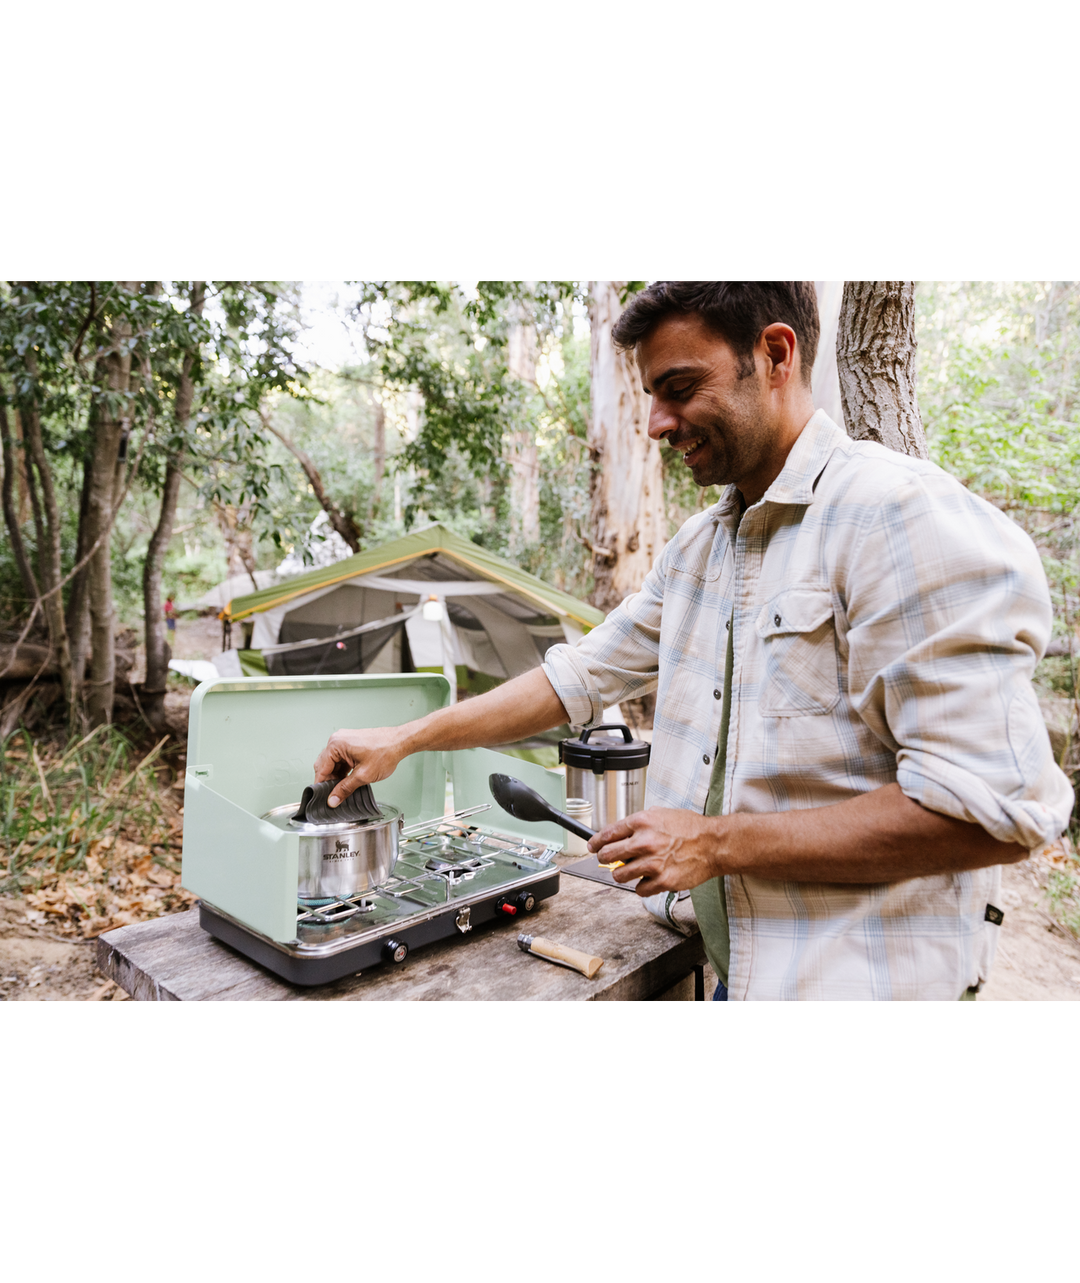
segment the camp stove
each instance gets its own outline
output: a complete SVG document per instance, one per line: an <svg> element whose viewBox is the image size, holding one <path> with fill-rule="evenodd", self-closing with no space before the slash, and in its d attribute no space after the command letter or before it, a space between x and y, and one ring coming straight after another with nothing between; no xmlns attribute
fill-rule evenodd
<svg viewBox="0 0 1080 1283"><path fill-rule="evenodd" d="M190 717L182 883L200 898L200 924L210 934L293 984L319 985L381 965L402 965L416 948L447 938L467 942L475 929L498 921L519 922L559 889L559 871L554 861L565 836L557 825L521 823L495 805L486 781L508 767L560 809L566 792L561 775L487 749L417 754L404 760L389 779L373 786L378 802L400 809L409 823L401 831L397 862L380 884L360 894L314 905L298 903L298 836L270 814L286 797L298 798L311 779L311 764L334 729L399 724L444 704L450 687L440 674L411 674L328 678L226 679L202 684L193 695ZM448 775L459 811L443 817Z"/></svg>
<svg viewBox="0 0 1080 1283"><path fill-rule="evenodd" d="M525 840L490 828L449 819L405 831L393 874L373 891L312 908L297 906L295 940L278 943L203 901L200 907L200 923L205 930L294 984L322 984L382 964L401 965L415 948L447 938L463 939L476 927L492 922L520 920L533 911L540 900L559 891L559 869L552 863L559 848L548 843Z"/></svg>

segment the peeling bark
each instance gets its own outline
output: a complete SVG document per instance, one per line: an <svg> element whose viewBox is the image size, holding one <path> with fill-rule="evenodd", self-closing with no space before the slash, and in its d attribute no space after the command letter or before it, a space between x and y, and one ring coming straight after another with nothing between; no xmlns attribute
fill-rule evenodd
<svg viewBox="0 0 1080 1283"><path fill-rule="evenodd" d="M875 441L901 453L927 458L927 446L917 399L916 342L914 331L914 282L847 282L845 281L837 341L837 362L845 424L851 438Z"/></svg>
<svg viewBox="0 0 1080 1283"><path fill-rule="evenodd" d="M667 539L660 448L648 435L649 399L645 394L632 355L616 351L611 339L611 330L623 307L619 299L622 282L591 282L590 287L592 406L587 445L594 467L591 479L591 546L594 551L592 604L609 612L629 594L637 591Z"/></svg>
<svg viewBox="0 0 1080 1283"><path fill-rule="evenodd" d="M536 545L540 540L539 495L539 464L537 444L530 425L523 425L507 436L507 459L510 465L510 504L512 533L518 545ZM532 390L536 385L537 353L537 336L535 326L528 323L525 307L517 302L511 311L512 319L508 337L508 375Z"/></svg>
<svg viewBox="0 0 1080 1283"><path fill-rule="evenodd" d="M386 453L385 411L382 403L373 397L374 423L374 478L372 512L372 520L380 511L382 486L385 471Z"/></svg>

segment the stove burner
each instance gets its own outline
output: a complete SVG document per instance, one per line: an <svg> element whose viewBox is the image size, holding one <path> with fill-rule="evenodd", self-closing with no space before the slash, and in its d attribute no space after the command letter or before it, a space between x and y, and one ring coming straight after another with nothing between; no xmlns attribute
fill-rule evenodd
<svg viewBox="0 0 1080 1283"><path fill-rule="evenodd" d="M481 860L477 859L451 864L434 859L429 859L424 867L434 873L455 879L464 876L470 876L484 866Z"/></svg>
<svg viewBox="0 0 1080 1283"><path fill-rule="evenodd" d="M374 901L364 896L358 896L317 907L299 906L297 922L317 925L341 922L360 914L371 913L376 907Z"/></svg>

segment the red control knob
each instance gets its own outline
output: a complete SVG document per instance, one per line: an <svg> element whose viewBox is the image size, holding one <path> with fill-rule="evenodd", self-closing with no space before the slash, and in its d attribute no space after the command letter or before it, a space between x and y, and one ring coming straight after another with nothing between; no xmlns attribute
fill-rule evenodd
<svg viewBox="0 0 1080 1283"><path fill-rule="evenodd" d="M518 911L517 907L504 901L499 907L501 911L510 916L516 916Z"/></svg>

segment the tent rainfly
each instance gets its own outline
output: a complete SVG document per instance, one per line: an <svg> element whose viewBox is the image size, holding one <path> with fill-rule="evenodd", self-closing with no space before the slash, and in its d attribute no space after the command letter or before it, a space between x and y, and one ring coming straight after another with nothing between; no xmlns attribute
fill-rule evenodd
<svg viewBox="0 0 1080 1283"><path fill-rule="evenodd" d="M228 651L215 662L223 676L263 670L273 676L367 672L444 671L454 699L461 667L495 678L512 678L537 666L552 643L575 640L604 620L604 614L435 523L400 539L230 601L219 617L231 624L251 619L253 625L249 651Z"/></svg>

